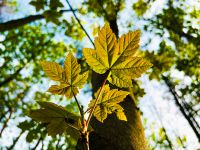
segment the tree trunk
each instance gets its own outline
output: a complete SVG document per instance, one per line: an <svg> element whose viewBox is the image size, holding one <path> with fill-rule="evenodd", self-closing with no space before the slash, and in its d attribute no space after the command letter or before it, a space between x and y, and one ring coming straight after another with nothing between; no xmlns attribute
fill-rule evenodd
<svg viewBox="0 0 200 150"><path fill-rule="evenodd" d="M200 134L194 124L191 119L187 114L184 108L181 103L180 103L177 95L175 91L172 87L170 82L167 77L163 76L162 77L162 78L168 87L174 98L176 104L179 108L181 112L188 122L195 134L199 142L200 140Z"/></svg>
<svg viewBox="0 0 200 150"><path fill-rule="evenodd" d="M90 142L89 140L90 148L92 150L143 150L147 150L148 148L147 143L145 137L144 130L141 121L140 112L137 107L133 99L129 96L127 96L124 101L119 104L124 108L124 110L128 120L127 122L118 120L115 114L113 114L109 115L107 119L102 123L98 121L93 117L91 121L91 124L94 130L95 131L90 134ZM92 80L93 93L95 93L100 86L103 81L105 77L105 74L103 75L98 74L94 72L93 71ZM115 33L117 36L118 32L118 29L116 19L111 22L109 22L112 29Z"/></svg>

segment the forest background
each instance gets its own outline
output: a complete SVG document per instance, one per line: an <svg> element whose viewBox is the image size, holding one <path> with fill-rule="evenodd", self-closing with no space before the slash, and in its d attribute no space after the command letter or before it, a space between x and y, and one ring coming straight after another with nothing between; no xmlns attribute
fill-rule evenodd
<svg viewBox="0 0 200 150"><path fill-rule="evenodd" d="M70 50L76 56L81 64L83 70L88 70L87 65L83 62L82 47L93 47L92 41L97 34L98 29L103 26L105 22L109 23L114 32L120 35L138 29L142 31L140 43L140 47L141 55L150 61L154 66L144 75L141 78L134 80L134 87L132 92L137 102L137 106L141 112L142 116L142 121L146 136L151 149L182 149L195 150L200 148L199 142L200 140L200 92L200 48L199 44L200 26L200 2L197 0L181 0L177 1L169 0L149 0L145 1L141 0L136 1L128 0L124 1L120 0L106 0L102 1L86 0L71 1L67 0L35 0L31 1L23 0L1 0L0 5L0 103L0 149L67 149L74 149L76 141L69 136L58 136L54 138L49 137L43 127L39 125L27 116L30 109L38 108L36 101L41 100L54 102L61 105L74 112L78 113L74 100L69 101L62 97L49 94L46 91L53 82L49 82L48 78L45 76L40 64L41 60L55 61L62 64L66 55ZM86 107L92 97L92 86L89 78L88 82L78 96L82 104Z"/></svg>

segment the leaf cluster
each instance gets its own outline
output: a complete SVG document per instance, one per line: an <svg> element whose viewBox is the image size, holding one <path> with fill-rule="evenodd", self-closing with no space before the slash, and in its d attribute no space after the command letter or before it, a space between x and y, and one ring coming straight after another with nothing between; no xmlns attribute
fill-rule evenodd
<svg viewBox="0 0 200 150"><path fill-rule="evenodd" d="M89 133L88 129L91 117L94 115L101 123L106 119L109 114L115 113L119 120L127 121L126 115L125 115L123 107L121 107L119 103L123 101L125 97L130 93L122 90L114 89L110 89L109 85L106 83L107 79L110 83L120 87L133 87L132 80L136 78L142 76L140 75L153 65L150 62L136 55L136 52L139 47L139 40L140 32L139 30L122 35L118 40L115 35L110 28L109 24L106 23L102 29L98 33L98 37L95 38L95 49L87 48L83 48L83 53L87 63L94 71L100 74L108 74L104 81L102 85L99 89L95 94L95 98L89 102L88 108L89 116L87 120L84 117L83 109L81 107L76 97L78 93L78 89L82 87L86 83L88 76L88 71L80 75L81 68L76 59L71 52L67 55L66 59L64 62L64 67L54 62L42 61L41 64L47 76L51 79L59 83L59 84L51 86L47 91L53 94L64 95L69 99L74 97L77 104L79 108L80 113L80 117L74 115L66 110L62 107L52 103L48 102L38 102L42 109L34 110L30 111L30 117L36 120L47 124L47 130L50 135L55 136L56 134L60 134L64 132L70 128L68 132L72 129L79 130L83 135L87 135Z"/></svg>

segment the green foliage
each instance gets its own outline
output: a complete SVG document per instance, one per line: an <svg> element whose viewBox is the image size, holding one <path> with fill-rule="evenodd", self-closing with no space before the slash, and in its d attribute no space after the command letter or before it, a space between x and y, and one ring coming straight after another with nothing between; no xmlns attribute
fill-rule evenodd
<svg viewBox="0 0 200 150"><path fill-rule="evenodd" d="M145 51L145 55L154 65L154 66L149 76L149 79L155 79L159 80L161 79L161 75L165 72L169 70L170 70L171 66L172 68L174 64L177 56L176 55L176 54L172 48L171 46L167 46L165 41L162 41L159 46L160 46L160 48L157 52L151 51L153 52Z"/></svg>
<svg viewBox="0 0 200 150"><path fill-rule="evenodd" d="M43 124L39 124L39 125L35 122L33 120L29 121L25 120L26 121L21 122L18 124L18 128L20 128L23 134L26 130L28 133L26 136L26 141L29 143L33 142L34 140L40 138L38 137L43 136L43 138L44 138L46 134L45 125Z"/></svg>
<svg viewBox="0 0 200 150"><path fill-rule="evenodd" d="M149 4L143 0L138 0L137 2L132 5L133 10L135 10L135 12L136 12L138 16L142 16L144 13L145 15L145 13L149 8Z"/></svg>
<svg viewBox="0 0 200 150"><path fill-rule="evenodd" d="M146 52L146 57L150 59L154 65L153 69L151 74L150 72L150 79L156 79L160 80L163 73L167 74L171 74L171 69L175 69L181 72L192 81L186 86L184 82L169 75L170 79L174 86L180 86L179 90L181 99L187 99L189 107L188 110L192 112L192 114L196 116L199 112L196 108L196 104L199 103L200 87L199 81L200 79L200 73L199 71L200 67L199 56L200 58L199 43L199 27L197 19L198 13L196 13L196 6L186 6L184 2L182 1L179 2L179 5L176 5L174 1L169 1L168 7L163 9L163 12L158 14L153 18L149 20L149 26L145 29L148 31L154 32L162 37L164 33L169 32L169 38L165 39L160 43L158 52ZM169 41L174 44L173 48L167 45L165 41ZM179 80L179 82L175 81Z"/></svg>
<svg viewBox="0 0 200 150"><path fill-rule="evenodd" d="M122 10L123 10L124 6L124 2L120 0L109 0L97 1L91 0L88 0L84 1L83 5L86 6L87 9L86 10L82 8L82 11L80 11L84 14L89 13L91 12L95 14L95 16L103 17L108 21L116 19L117 13Z"/></svg>
<svg viewBox="0 0 200 150"><path fill-rule="evenodd" d="M50 9L54 9L52 10L59 8L59 7L63 7L63 4L59 1L61 0L50 0L50 5L49 3Z"/></svg>
<svg viewBox="0 0 200 150"><path fill-rule="evenodd" d="M118 104L123 101L123 99L130 93L125 91L114 89L110 90L110 89L109 85L105 85L101 95L97 104L97 106L94 111L94 116L101 122L102 122L106 119L108 114L115 113L117 114L118 119L122 120L127 121L127 119L124 113L124 109ZM94 98L93 100L91 100L88 106L90 110L94 105L95 101L95 99ZM100 88L95 94L95 97L96 99L99 92Z"/></svg>
<svg viewBox="0 0 200 150"><path fill-rule="evenodd" d="M76 40L82 40L84 38L85 34L81 29L79 26L79 25L76 20L72 17L71 17L69 21L63 20L63 25L66 31L65 30L65 35L66 35Z"/></svg>
<svg viewBox="0 0 200 150"><path fill-rule="evenodd" d="M45 3L46 5L46 0L34 0L30 2L31 5L35 7L36 11L38 11L42 9L44 9Z"/></svg>
<svg viewBox="0 0 200 150"><path fill-rule="evenodd" d="M56 23L54 24L58 24L60 23L59 19L62 15L59 10L65 6L59 1L61 0L49 0L51 1L43 0L33 0L28 4L30 4L35 7L36 11L44 10L43 11L43 15L46 19L46 21Z"/></svg>
<svg viewBox="0 0 200 150"><path fill-rule="evenodd" d="M5 39L0 42L1 44L0 52L1 56L0 68L1 72L0 79L0 101L1 109L0 114L1 126L6 122L9 112L9 108L13 110L10 121L16 118L24 118L30 109L36 109L36 105L30 101L34 100L32 99L49 101L51 96L42 92L35 92L33 85L42 87L44 74L40 65L40 59L44 60L48 60L57 61L67 52L66 45L62 42L57 42L53 39L55 31L53 28L52 31L48 31L41 29L41 25L38 24L37 26L31 26L27 25L17 29L6 32L1 35ZM24 137L25 132L26 133L25 137L27 142L32 144L31 148L36 141L42 136L42 140L46 140L47 130L46 132L45 127L42 123L38 125L35 121L27 121L27 127L22 127L21 122L19 126L21 130ZM66 137L66 141L72 140ZM58 97L53 99L55 99L59 101ZM70 106L75 110L77 108ZM31 93L32 96L28 95ZM21 140L21 138L18 139Z"/></svg>
<svg viewBox="0 0 200 150"><path fill-rule="evenodd" d="M56 24L59 24L59 17L63 16L62 15L61 13L54 10L46 10L48 11L44 11L43 14L47 21L52 22Z"/></svg>
<svg viewBox="0 0 200 150"><path fill-rule="evenodd" d="M62 107L57 105L53 103L47 102L41 102L43 101L37 103L43 108L36 110L31 110L29 116L35 120L40 121L43 123L47 123L47 131L49 135L54 136L58 134L62 134L63 133L67 130L69 130L69 133L71 132L70 130L75 130L69 125L77 126L78 129L78 121L79 117L74 114L70 112L69 112Z"/></svg>

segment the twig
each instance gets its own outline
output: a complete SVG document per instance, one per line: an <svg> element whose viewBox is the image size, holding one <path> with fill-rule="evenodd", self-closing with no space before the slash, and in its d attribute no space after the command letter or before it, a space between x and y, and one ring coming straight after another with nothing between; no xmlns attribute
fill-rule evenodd
<svg viewBox="0 0 200 150"><path fill-rule="evenodd" d="M80 113L82 121L82 126L84 123L84 114L83 109L80 105L78 101L74 92L73 93L73 89L72 91L73 95L78 106Z"/></svg>
<svg viewBox="0 0 200 150"><path fill-rule="evenodd" d="M106 82L108 77L110 74L110 72L108 72L108 73L102 84L100 88L100 90L95 101L93 106L91 110L88 118L86 123L87 129L88 127L89 123L93 114L96 107L98 101L102 92L104 86Z"/></svg>
<svg viewBox="0 0 200 150"><path fill-rule="evenodd" d="M156 114L158 119L159 119L161 125L165 135L165 137L169 147L170 147L171 150L173 150L173 146L171 140L170 142L169 136L168 136L165 128L161 117L159 114L159 113L155 105L154 106L154 102L152 99L152 107L154 110Z"/></svg>
<svg viewBox="0 0 200 150"><path fill-rule="evenodd" d="M13 140L13 144L9 147L7 147L7 150L13 150L16 144L17 143L24 132L23 130L22 130L16 139Z"/></svg>
<svg viewBox="0 0 200 150"><path fill-rule="evenodd" d="M80 131L78 128L69 123L65 121L66 124L71 127L75 129L76 130Z"/></svg>
<svg viewBox="0 0 200 150"><path fill-rule="evenodd" d="M42 140L43 140L42 135L41 136L38 140L36 144L31 150L36 150Z"/></svg>
<svg viewBox="0 0 200 150"><path fill-rule="evenodd" d="M0 137L1 137L3 132L7 125L9 120L10 120L12 113L13 113L12 108L9 108L9 113L10 111L9 116L6 120L0 132Z"/></svg>
<svg viewBox="0 0 200 150"><path fill-rule="evenodd" d="M91 108L89 108L83 113L85 114L90 111L91 111Z"/></svg>
<svg viewBox="0 0 200 150"><path fill-rule="evenodd" d="M61 138L60 136L56 145L56 149L59 149L59 145L61 140Z"/></svg>
<svg viewBox="0 0 200 150"><path fill-rule="evenodd" d="M82 29L85 33L88 38L93 45L95 47L94 43L89 35L86 30L81 23L81 22L77 16L74 10L68 0L65 1L69 4L68 5L70 8L75 18L79 24Z"/></svg>

